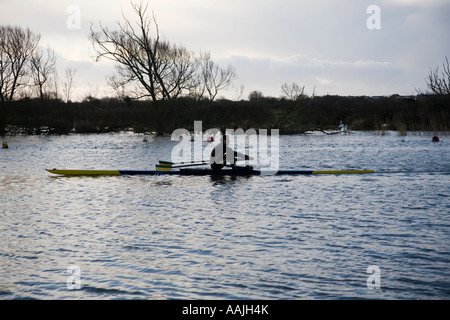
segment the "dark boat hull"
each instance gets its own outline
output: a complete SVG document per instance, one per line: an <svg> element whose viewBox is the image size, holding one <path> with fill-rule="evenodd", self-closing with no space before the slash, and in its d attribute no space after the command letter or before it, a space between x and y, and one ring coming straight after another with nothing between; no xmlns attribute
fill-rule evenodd
<svg viewBox="0 0 450 320"><path fill-rule="evenodd" d="M68 176L95 176L102 175L169 175L192 176L248 176L271 175L303 175L326 174L357 174L374 173L374 170L327 170L323 171L307 170L289 170L267 171L240 169L226 169L220 170L198 169L177 169L169 171L147 170L84 170L46 169L49 173Z"/></svg>

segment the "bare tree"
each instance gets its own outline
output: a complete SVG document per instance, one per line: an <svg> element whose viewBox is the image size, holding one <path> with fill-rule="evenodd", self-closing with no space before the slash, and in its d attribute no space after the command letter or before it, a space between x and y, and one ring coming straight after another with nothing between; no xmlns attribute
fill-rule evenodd
<svg viewBox="0 0 450 320"><path fill-rule="evenodd" d="M0 26L0 102L8 102L13 100L15 94L20 87L28 84L30 75L30 61L40 39L40 36L33 33L28 29L23 29L19 27L7 26Z"/></svg>
<svg viewBox="0 0 450 320"><path fill-rule="evenodd" d="M65 77L66 77L64 82L63 85L65 101L68 102L71 100L71 96L73 87L73 82L76 71L76 70L70 68L66 68L65 73Z"/></svg>
<svg viewBox="0 0 450 320"><path fill-rule="evenodd" d="M220 90L224 89L231 85L233 80L237 79L235 69L230 65L226 68L220 68L211 58L209 53L202 53L198 59L200 67L200 75L199 84L200 88L201 96L207 94L209 100L212 101L214 100Z"/></svg>
<svg viewBox="0 0 450 320"><path fill-rule="evenodd" d="M28 29L23 29L19 27L7 26L0 26L0 136L5 134L7 111L5 104L13 100L18 90L29 82L30 72L30 59L41 37L33 33Z"/></svg>
<svg viewBox="0 0 450 320"><path fill-rule="evenodd" d="M60 99L59 84L59 80L58 71L55 69L49 82L49 90L48 95L50 99Z"/></svg>
<svg viewBox="0 0 450 320"><path fill-rule="evenodd" d="M281 129L290 129L290 127L295 127L296 123L301 117L301 113L309 104L315 96L315 88L313 89L313 93L309 95L305 93L305 86L301 86L296 83L289 84L285 83L282 86L282 91L284 94L284 98L288 99L287 103L283 104L283 108L277 109L274 113L275 119L275 127Z"/></svg>
<svg viewBox="0 0 450 320"><path fill-rule="evenodd" d="M125 98L129 97L127 93L127 81L115 74L114 75L108 76L107 77L107 82L115 92L117 97L121 99L125 99Z"/></svg>
<svg viewBox="0 0 450 320"><path fill-rule="evenodd" d="M114 88L121 88L125 85L129 85L132 89L133 98L147 98L155 102L165 100L171 100L192 89L193 81L196 71L196 65L193 61L194 55L183 47L171 44L167 41L160 39L159 28L154 14L150 16L148 12L148 5L131 3L133 10L137 17L138 22L134 23L122 14L124 22L117 22L118 30L112 31L99 24L100 31L95 32L92 25L89 37L92 43L97 61L104 58L117 62L116 69L117 75L109 79Z"/></svg>
<svg viewBox="0 0 450 320"><path fill-rule="evenodd" d="M239 88L235 88L236 97L235 100L238 101L242 99L244 95L245 87L244 83L243 85L242 83Z"/></svg>
<svg viewBox="0 0 450 320"><path fill-rule="evenodd" d="M445 57L445 61L442 66L442 71L440 71L438 67L432 71L431 69L429 74L425 80L427 85L428 90L430 90L433 94L440 95L450 95L450 68L449 61L447 57Z"/></svg>
<svg viewBox="0 0 450 320"><path fill-rule="evenodd" d="M44 86L50 78L55 71L56 59L54 50L47 48L44 53L43 49L38 48L34 53L31 59L32 73L34 84L38 88L39 92L39 96L41 100L45 100Z"/></svg>
<svg viewBox="0 0 450 320"><path fill-rule="evenodd" d="M305 86L300 87L297 83L287 84L289 83L284 83L281 88L283 93L283 97L289 100L296 101L297 101L305 97L305 92L304 94Z"/></svg>

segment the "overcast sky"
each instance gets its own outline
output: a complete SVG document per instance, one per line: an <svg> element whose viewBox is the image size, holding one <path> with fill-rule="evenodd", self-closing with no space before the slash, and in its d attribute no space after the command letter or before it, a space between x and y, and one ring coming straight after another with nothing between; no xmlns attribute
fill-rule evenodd
<svg viewBox="0 0 450 320"><path fill-rule="evenodd" d="M220 94L232 99L237 98L240 85L245 86L244 97L254 90L259 90L266 96L280 97L282 84L295 82L306 86L306 92L311 93L314 87L316 95L367 95L416 94L416 89L425 88L425 78L430 69L442 65L447 55L450 59L450 0L379 0L375 1L355 0L317 0L311 1L287 0L153 0L148 2L151 9L155 12L161 33L169 41L180 44L193 51L209 51L214 60L224 66L231 64L235 67L238 78L232 88ZM78 88L78 98L87 92L98 97L112 95L104 77L114 73L113 64L107 61L95 62L90 58L91 45L87 37L91 23L114 26L116 20L121 20L122 12L131 19L135 18L130 9L130 0L0 0L0 25L16 25L26 27L41 35L40 46L49 46L57 52L59 75L62 79L66 66L76 70L75 84ZM374 4L380 8L379 19L366 9ZM371 25L378 24L381 29L370 29L367 25L368 19Z"/></svg>

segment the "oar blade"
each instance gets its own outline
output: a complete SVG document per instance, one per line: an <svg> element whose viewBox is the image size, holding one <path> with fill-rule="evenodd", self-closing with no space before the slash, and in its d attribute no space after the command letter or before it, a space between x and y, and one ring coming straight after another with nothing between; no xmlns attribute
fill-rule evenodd
<svg viewBox="0 0 450 320"><path fill-rule="evenodd" d="M175 163L167 161L164 161L160 160L159 163L159 165L166 166L171 166L175 164Z"/></svg>
<svg viewBox="0 0 450 320"><path fill-rule="evenodd" d="M155 165L156 171L165 172L170 171L172 170L172 166L160 165Z"/></svg>

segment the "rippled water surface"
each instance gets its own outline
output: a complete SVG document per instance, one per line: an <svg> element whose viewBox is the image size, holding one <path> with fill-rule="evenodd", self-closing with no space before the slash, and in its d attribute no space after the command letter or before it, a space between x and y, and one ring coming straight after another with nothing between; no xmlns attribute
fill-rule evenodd
<svg viewBox="0 0 450 320"><path fill-rule="evenodd" d="M284 169L371 169L384 172L365 175L267 176L227 178L162 176L58 177L45 172L45 168L138 169L153 169L158 159L169 160L174 143L168 138L153 138L144 143L142 134L122 134L6 137L10 149L0 149L0 299L358 299L449 299L450 294L450 136L443 135L439 143L431 143L432 134L424 133L407 135L364 133L342 135L280 136L280 167ZM379 277L369 283L368 266L378 266ZM72 267L77 265L79 272L68 274Z"/></svg>

